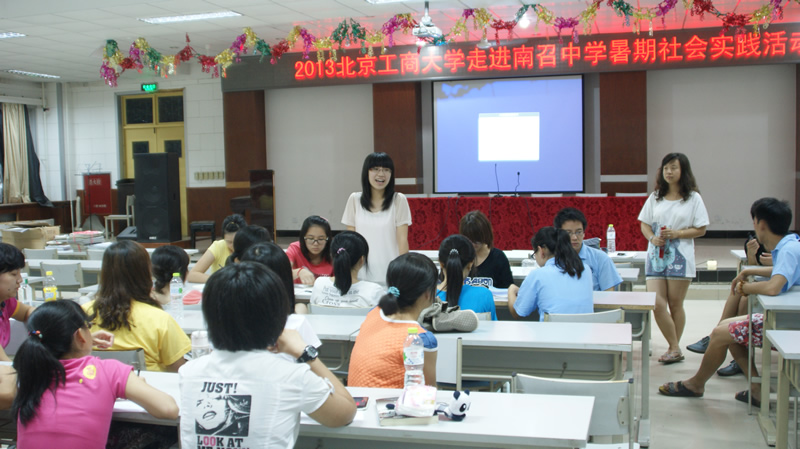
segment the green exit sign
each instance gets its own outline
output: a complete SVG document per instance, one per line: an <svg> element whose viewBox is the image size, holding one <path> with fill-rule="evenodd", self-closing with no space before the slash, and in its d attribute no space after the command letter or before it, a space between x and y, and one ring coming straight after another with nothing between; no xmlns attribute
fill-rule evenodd
<svg viewBox="0 0 800 449"><path fill-rule="evenodd" d="M145 83L141 84L141 91L151 93L159 91L158 90L158 84L156 83Z"/></svg>

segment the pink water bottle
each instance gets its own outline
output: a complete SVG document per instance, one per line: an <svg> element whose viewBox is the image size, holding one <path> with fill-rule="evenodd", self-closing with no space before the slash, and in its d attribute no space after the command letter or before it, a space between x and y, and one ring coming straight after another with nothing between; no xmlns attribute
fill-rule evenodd
<svg viewBox="0 0 800 449"><path fill-rule="evenodd" d="M665 244L660 247L659 248L659 258L662 258L663 260L666 245L666 241L663 243ZM659 230L659 237L661 236L664 230L666 230L666 226L662 226Z"/></svg>

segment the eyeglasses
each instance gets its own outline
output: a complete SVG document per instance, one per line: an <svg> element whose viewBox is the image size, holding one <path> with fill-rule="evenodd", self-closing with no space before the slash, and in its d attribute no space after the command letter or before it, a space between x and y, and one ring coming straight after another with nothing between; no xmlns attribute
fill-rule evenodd
<svg viewBox="0 0 800 449"><path fill-rule="evenodd" d="M372 167L374 168L370 168L369 171L375 173L382 173L389 174L391 173L391 169L383 167Z"/></svg>
<svg viewBox="0 0 800 449"><path fill-rule="evenodd" d="M570 237L576 236L577 237L583 237L585 233L584 230L579 230L575 231L566 231Z"/></svg>
<svg viewBox="0 0 800 449"><path fill-rule="evenodd" d="M323 244L329 240L329 238L320 238L316 239L311 237L307 237L303 239L305 240L307 244Z"/></svg>

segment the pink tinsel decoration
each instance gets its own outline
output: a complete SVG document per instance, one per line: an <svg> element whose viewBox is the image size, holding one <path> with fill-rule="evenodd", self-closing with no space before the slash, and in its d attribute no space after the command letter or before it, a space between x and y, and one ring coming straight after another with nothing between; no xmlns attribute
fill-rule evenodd
<svg viewBox="0 0 800 449"><path fill-rule="evenodd" d="M101 77L103 77L105 81L109 86L113 87L117 87L117 78L119 75L114 68L110 67L106 61L104 61L101 67L100 71Z"/></svg>
<svg viewBox="0 0 800 449"><path fill-rule="evenodd" d="M773 8L772 15L772 19L775 20L779 20L783 19L783 8L781 5L782 0L770 0L770 3Z"/></svg>
<svg viewBox="0 0 800 449"><path fill-rule="evenodd" d="M556 29L559 39L559 43L562 44L563 42L561 35L562 30L565 28L571 28L574 30L579 23L579 18L569 18L557 17L554 22L554 28ZM573 35L573 40L575 37Z"/></svg>
<svg viewBox="0 0 800 449"><path fill-rule="evenodd" d="M462 13L462 16L465 20L469 18L470 17L474 17L474 9L464 9Z"/></svg>
<svg viewBox="0 0 800 449"><path fill-rule="evenodd" d="M674 9L677 4L677 0L662 0L656 7L656 17L661 17L662 25L666 24L665 23L665 17L670 11Z"/></svg>
<svg viewBox="0 0 800 449"><path fill-rule="evenodd" d="M131 44L129 52L129 57L133 62L137 71L141 72L143 65L141 61L141 51L134 45L136 44Z"/></svg>
<svg viewBox="0 0 800 449"><path fill-rule="evenodd" d="M309 34L308 29L302 28L299 31L299 35L302 37L304 46L303 55L303 59L309 59L309 53L312 49L313 46L316 39L310 32Z"/></svg>
<svg viewBox="0 0 800 449"><path fill-rule="evenodd" d="M399 16L395 15L382 25L382 32L388 39L388 47L393 47L394 43L393 38L393 34L398 28L407 29L413 27L406 18L400 18Z"/></svg>
<svg viewBox="0 0 800 449"><path fill-rule="evenodd" d="M247 53L247 49L245 45L246 40L248 35L244 34L237 36L230 47L230 48L234 53L236 55L235 60L237 63L241 61L240 54L244 53L245 54Z"/></svg>

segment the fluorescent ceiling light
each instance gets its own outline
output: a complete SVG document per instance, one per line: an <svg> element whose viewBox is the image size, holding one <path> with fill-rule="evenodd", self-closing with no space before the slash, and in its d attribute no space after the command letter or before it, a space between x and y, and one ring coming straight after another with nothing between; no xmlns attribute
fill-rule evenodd
<svg viewBox="0 0 800 449"><path fill-rule="evenodd" d="M393 3L406 2L410 0L364 0L368 3L372 4L376 4Z"/></svg>
<svg viewBox="0 0 800 449"><path fill-rule="evenodd" d="M157 17L147 18L139 18L138 20L153 24L160 24L191 21L215 19L240 16L241 14L231 11L223 11L221 12L205 13L197 14L174 16Z"/></svg>
<svg viewBox="0 0 800 449"><path fill-rule="evenodd" d="M33 77L53 79L60 79L60 76L32 72L17 70L5 70L5 72L13 74Z"/></svg>
<svg viewBox="0 0 800 449"><path fill-rule="evenodd" d="M27 35L23 34L14 32L0 32L0 39L11 38L21 37L25 37Z"/></svg>

